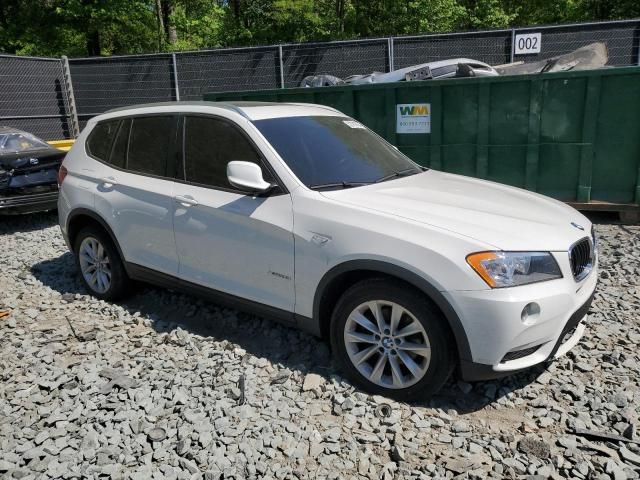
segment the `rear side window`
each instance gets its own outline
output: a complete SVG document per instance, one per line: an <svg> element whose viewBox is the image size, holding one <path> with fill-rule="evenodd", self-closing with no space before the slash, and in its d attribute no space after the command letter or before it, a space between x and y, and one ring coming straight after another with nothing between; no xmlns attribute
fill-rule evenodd
<svg viewBox="0 0 640 480"><path fill-rule="evenodd" d="M86 143L87 150L90 155L102 161L107 162L111 151L111 147L119 126L120 120L113 120L98 123L90 133Z"/></svg>
<svg viewBox="0 0 640 480"><path fill-rule="evenodd" d="M127 169L135 172L160 176L167 176L167 161L172 147L175 130L176 117L170 116L133 117L129 138L129 145L127 159Z"/></svg>
<svg viewBox="0 0 640 480"><path fill-rule="evenodd" d="M235 189L228 183L226 171L228 163L232 161L244 161L256 163L262 167L264 180L269 181L274 181L263 165L259 155L254 147L238 127L227 121L211 117L194 117L185 117L184 153L185 163L185 177L186 181L208 186L227 189Z"/></svg>

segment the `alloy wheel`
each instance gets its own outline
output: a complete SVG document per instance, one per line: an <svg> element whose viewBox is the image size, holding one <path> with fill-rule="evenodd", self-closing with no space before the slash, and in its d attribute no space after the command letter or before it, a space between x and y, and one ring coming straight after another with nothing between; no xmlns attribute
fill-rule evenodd
<svg viewBox="0 0 640 480"><path fill-rule="evenodd" d="M106 250L99 240L93 237L89 236L83 239L78 252L81 272L86 282L92 290L101 294L107 292L111 286L112 274L110 262Z"/></svg>
<svg viewBox="0 0 640 480"><path fill-rule="evenodd" d="M385 388L397 389L408 388L421 380L429 368L431 357L431 347L427 333L418 319L404 307L394 302L379 300L375 300L361 304L353 310L347 319L344 330L344 341L349 358L358 371L371 382Z"/></svg>

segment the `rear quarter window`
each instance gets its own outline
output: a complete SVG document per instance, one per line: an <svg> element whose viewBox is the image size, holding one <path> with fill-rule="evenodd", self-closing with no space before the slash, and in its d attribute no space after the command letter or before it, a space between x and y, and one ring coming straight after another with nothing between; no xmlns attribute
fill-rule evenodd
<svg viewBox="0 0 640 480"><path fill-rule="evenodd" d="M125 168L130 128L131 128L131 119L124 119L121 123L114 141L109 160L109 163L114 166L120 168Z"/></svg>
<svg viewBox="0 0 640 480"><path fill-rule="evenodd" d="M112 120L98 123L93 129L89 135L86 142L86 148L89 155L104 162L108 161L111 151L111 147L119 126L121 120Z"/></svg>

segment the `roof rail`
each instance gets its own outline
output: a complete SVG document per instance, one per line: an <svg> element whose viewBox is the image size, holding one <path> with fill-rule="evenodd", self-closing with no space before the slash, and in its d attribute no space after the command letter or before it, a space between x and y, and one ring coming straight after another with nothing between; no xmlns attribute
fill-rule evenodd
<svg viewBox="0 0 640 480"><path fill-rule="evenodd" d="M250 119L245 112L238 106L230 102L193 101L171 101L167 102L158 102L143 104L139 104L115 108L102 112L105 114L120 112L141 108L165 107L172 106L201 106L205 107L209 106L222 108L233 111L248 119Z"/></svg>

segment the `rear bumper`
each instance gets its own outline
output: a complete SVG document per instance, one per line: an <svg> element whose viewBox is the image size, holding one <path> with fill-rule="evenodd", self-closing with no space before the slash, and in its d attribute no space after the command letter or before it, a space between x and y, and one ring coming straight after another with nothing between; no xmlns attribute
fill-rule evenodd
<svg viewBox="0 0 640 480"><path fill-rule="evenodd" d="M57 209L58 190L53 192L49 192L36 194L7 197L0 196L0 214L10 214L27 213Z"/></svg>

